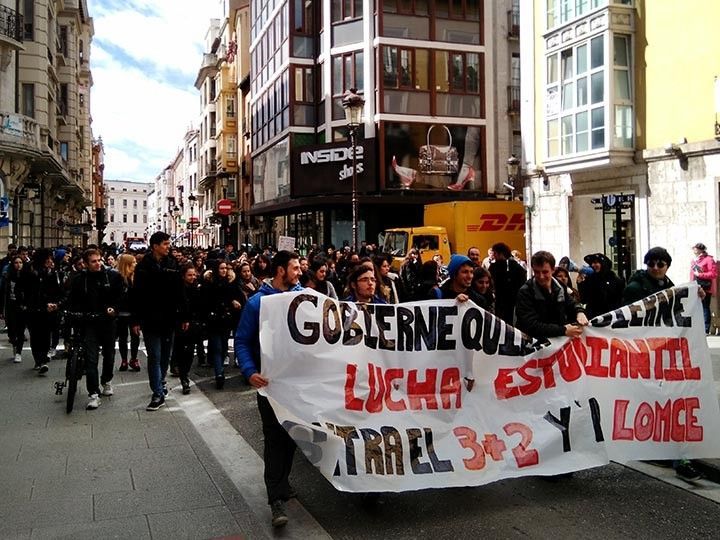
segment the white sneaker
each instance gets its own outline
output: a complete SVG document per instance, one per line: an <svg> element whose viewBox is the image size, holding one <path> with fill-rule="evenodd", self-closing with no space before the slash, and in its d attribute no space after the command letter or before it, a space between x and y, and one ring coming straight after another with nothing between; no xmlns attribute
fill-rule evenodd
<svg viewBox="0 0 720 540"><path fill-rule="evenodd" d="M229 366L230 362L228 357L225 357L224 361L223 362L223 366Z"/></svg>
<svg viewBox="0 0 720 540"><path fill-rule="evenodd" d="M113 388L110 382L109 382L102 385L103 386L101 394L104 396L111 396L115 393L114 392Z"/></svg>
<svg viewBox="0 0 720 540"><path fill-rule="evenodd" d="M14 357L14 363L21 363L22 361L22 359L21 354L15 354Z"/></svg>
<svg viewBox="0 0 720 540"><path fill-rule="evenodd" d="M89 399L86 408L88 410L94 410L98 408L100 406L101 402L99 398L98 394L93 394L88 397L90 398Z"/></svg>
<svg viewBox="0 0 720 540"><path fill-rule="evenodd" d="M49 361L55 358L55 350L54 348L50 350L47 355Z"/></svg>

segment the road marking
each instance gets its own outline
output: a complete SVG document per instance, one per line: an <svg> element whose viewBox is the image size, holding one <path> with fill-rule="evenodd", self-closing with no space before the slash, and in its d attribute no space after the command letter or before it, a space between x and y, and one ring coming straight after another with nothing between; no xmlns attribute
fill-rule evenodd
<svg viewBox="0 0 720 540"><path fill-rule="evenodd" d="M204 441L254 513L270 537L274 536L270 523L271 517L263 476L264 463L261 458L214 405L202 392L196 391L192 395L173 400L178 404L170 410L182 410ZM286 510L290 520L282 535L286 539L331 539L331 537L305 508L296 500L291 500L286 505Z"/></svg>

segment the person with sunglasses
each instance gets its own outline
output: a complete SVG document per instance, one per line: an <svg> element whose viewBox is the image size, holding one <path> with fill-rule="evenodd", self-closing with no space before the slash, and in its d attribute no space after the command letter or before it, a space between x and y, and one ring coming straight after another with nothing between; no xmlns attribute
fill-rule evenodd
<svg viewBox="0 0 720 540"><path fill-rule="evenodd" d="M646 269L637 270L630 278L623 292L622 299L622 305L626 305L640 300L657 292L674 286L674 284L666 274L672 262L672 258L666 249L658 246L650 249L644 256L644 262Z"/></svg>
<svg viewBox="0 0 720 540"><path fill-rule="evenodd" d="M670 254L663 247L653 247L644 255L644 262L647 270L637 270L631 277L623 293L623 306L632 303L665 289L673 287L674 283L666 275L672 261ZM664 466L672 466L678 477L688 481L698 480L702 476L694 466L690 460L681 459L672 461L668 460L660 463ZM699 296L703 299L704 293L701 287L698 292Z"/></svg>

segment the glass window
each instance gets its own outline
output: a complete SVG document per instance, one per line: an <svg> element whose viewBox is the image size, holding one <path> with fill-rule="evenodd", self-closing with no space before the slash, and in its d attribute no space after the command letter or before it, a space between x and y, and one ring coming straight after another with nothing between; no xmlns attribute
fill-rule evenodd
<svg viewBox="0 0 720 540"><path fill-rule="evenodd" d="M548 151L548 157L555 157L560 154L559 147L559 126L558 128L559 121L556 119L547 121L547 129Z"/></svg>
<svg viewBox="0 0 720 540"><path fill-rule="evenodd" d="M633 132L632 125L633 121L632 116L632 107L625 105L617 105L615 108L615 145L625 148L633 148Z"/></svg>
<svg viewBox="0 0 720 540"><path fill-rule="evenodd" d="M594 104L602 102L604 99L604 72L600 71L591 75L591 103Z"/></svg>
<svg viewBox="0 0 720 540"><path fill-rule="evenodd" d="M589 134L588 129L588 114L586 111L577 114L575 119L576 127L576 145L575 152L583 152L589 150L588 138Z"/></svg>
<svg viewBox="0 0 720 540"><path fill-rule="evenodd" d="M604 41L603 36L599 36L592 39L590 44L591 46L591 68L597 68L603 66L604 62Z"/></svg>
<svg viewBox="0 0 720 540"><path fill-rule="evenodd" d="M626 70L614 70L615 78L615 100L630 100L630 87L629 72Z"/></svg>
<svg viewBox="0 0 720 540"><path fill-rule="evenodd" d="M564 116L561 122L562 138L562 142L563 154L569 154L574 152L573 144L573 120L572 116Z"/></svg>
<svg viewBox="0 0 720 540"><path fill-rule="evenodd" d="M592 132L591 137L592 149L596 149L603 148L605 145L604 129L605 123L605 110L602 106L591 110L591 128Z"/></svg>
<svg viewBox="0 0 720 540"><path fill-rule="evenodd" d="M558 81L558 55L554 54L548 57L547 66L548 73L547 74L547 80L548 84L554 83Z"/></svg>

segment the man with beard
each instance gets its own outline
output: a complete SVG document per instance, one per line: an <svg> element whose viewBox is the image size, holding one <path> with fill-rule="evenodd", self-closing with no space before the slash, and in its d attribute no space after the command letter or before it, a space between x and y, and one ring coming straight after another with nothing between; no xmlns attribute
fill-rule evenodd
<svg viewBox="0 0 720 540"><path fill-rule="evenodd" d="M260 389L269 383L268 379L261 375L259 323L261 301L265 296L303 289L298 283L301 275L299 256L288 251L280 251L271 259L271 277L263 283L258 292L250 298L244 308L235 334L234 345L237 362L245 378L255 388ZM284 503L295 496L295 492L288 482L296 446L294 441L280 424L267 398L257 394L258 407L262 422L264 438L264 478L272 515L272 527L284 527L288 521L285 511Z"/></svg>

